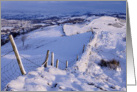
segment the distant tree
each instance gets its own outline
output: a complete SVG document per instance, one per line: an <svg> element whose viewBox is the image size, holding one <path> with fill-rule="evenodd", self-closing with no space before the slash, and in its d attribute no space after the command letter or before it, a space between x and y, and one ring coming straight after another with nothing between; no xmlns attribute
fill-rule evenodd
<svg viewBox="0 0 137 92"><path fill-rule="evenodd" d="M23 32L23 36L25 32L24 33L25 29L23 28L22 27Z"/></svg>
<svg viewBox="0 0 137 92"><path fill-rule="evenodd" d="M26 35L23 35L21 39L23 46L24 48L25 41L27 37Z"/></svg>

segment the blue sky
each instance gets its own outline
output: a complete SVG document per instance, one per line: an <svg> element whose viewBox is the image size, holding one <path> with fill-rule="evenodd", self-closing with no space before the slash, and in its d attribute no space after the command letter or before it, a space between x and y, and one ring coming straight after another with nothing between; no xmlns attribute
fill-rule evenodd
<svg viewBox="0 0 137 92"><path fill-rule="evenodd" d="M62 14L64 13L67 14L75 12L85 13L86 12L104 12L108 11L113 12L117 12L126 13L126 1L1 1L1 10L3 15L3 12L8 12L10 9L10 11L27 12L37 12L37 11L46 13L46 14L48 13L57 14L55 13Z"/></svg>
<svg viewBox="0 0 137 92"><path fill-rule="evenodd" d="M71 7L72 5L72 7L76 6L74 7L88 7L101 9L102 8L106 9L109 8L121 9L125 9L126 3L125 1L2 1L1 4L2 9L7 8L7 9L10 8L8 9L21 8L31 8L29 7L33 8L37 8L35 7L40 8L48 6L51 6L53 8L57 7L61 7L66 8L62 6Z"/></svg>

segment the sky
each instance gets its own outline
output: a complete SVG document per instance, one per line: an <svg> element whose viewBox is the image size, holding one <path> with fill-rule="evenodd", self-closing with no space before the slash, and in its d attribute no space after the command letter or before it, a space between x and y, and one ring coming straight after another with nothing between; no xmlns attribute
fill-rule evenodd
<svg viewBox="0 0 137 92"><path fill-rule="evenodd" d="M79 7L84 8L92 8L103 9L101 8L106 9L118 9L123 10L121 9L125 10L126 4L126 2L124 1L2 1L1 4L1 8L4 9L19 9L26 8L24 9L29 8L27 9L32 8L44 8L49 7L54 9L59 8L75 7L75 8Z"/></svg>
<svg viewBox="0 0 137 92"><path fill-rule="evenodd" d="M18 14L23 12L24 14L28 14L36 12L43 13L50 15L51 13L51 15L62 14L67 14L79 12L82 13L91 12L95 13L104 12L110 11L108 12L115 12L126 13L126 1L1 1L1 8L2 16L9 13L9 11L13 13L18 13Z"/></svg>

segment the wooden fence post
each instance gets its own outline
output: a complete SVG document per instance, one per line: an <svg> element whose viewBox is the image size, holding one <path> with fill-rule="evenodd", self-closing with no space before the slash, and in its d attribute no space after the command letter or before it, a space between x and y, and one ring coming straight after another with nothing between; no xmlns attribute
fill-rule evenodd
<svg viewBox="0 0 137 92"><path fill-rule="evenodd" d="M91 32L94 32L93 29L94 28L91 28Z"/></svg>
<svg viewBox="0 0 137 92"><path fill-rule="evenodd" d="M66 61L66 68L68 68L68 61Z"/></svg>
<svg viewBox="0 0 137 92"><path fill-rule="evenodd" d="M83 45L83 49L82 53L84 53L85 49L85 44Z"/></svg>
<svg viewBox="0 0 137 92"><path fill-rule="evenodd" d="M78 62L78 56L77 54L77 59L76 59Z"/></svg>
<svg viewBox="0 0 137 92"><path fill-rule="evenodd" d="M89 54L90 56L91 54L91 50Z"/></svg>
<svg viewBox="0 0 137 92"><path fill-rule="evenodd" d="M92 37L91 35L89 42L92 41Z"/></svg>
<svg viewBox="0 0 137 92"><path fill-rule="evenodd" d="M48 63L49 54L49 50L47 50L46 58L44 64L43 62L44 67L47 67Z"/></svg>
<svg viewBox="0 0 137 92"><path fill-rule="evenodd" d="M56 64L56 68L58 68L59 62L59 60L57 58Z"/></svg>
<svg viewBox="0 0 137 92"><path fill-rule="evenodd" d="M51 66L54 66L54 53L52 51L51 56Z"/></svg>
<svg viewBox="0 0 137 92"><path fill-rule="evenodd" d="M19 52L18 51L15 43L12 35L9 35L9 38L13 49L18 63L20 70L23 76L24 75L26 74L26 72L22 63L21 59L19 55Z"/></svg>

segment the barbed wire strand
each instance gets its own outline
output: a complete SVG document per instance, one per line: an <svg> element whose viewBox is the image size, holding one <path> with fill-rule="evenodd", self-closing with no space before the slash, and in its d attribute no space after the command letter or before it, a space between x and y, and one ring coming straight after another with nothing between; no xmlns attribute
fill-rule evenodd
<svg viewBox="0 0 137 92"><path fill-rule="evenodd" d="M7 55L12 52L14 52L12 51L14 50L10 51L0 57L3 57Z"/></svg>

